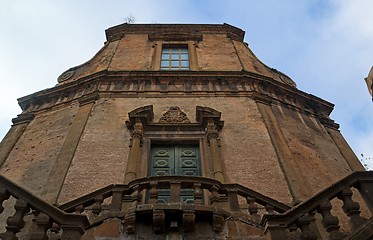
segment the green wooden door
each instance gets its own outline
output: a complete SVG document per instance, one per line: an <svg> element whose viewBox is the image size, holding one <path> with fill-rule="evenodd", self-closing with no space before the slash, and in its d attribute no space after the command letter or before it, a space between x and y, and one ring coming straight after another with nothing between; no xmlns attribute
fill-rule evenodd
<svg viewBox="0 0 373 240"><path fill-rule="evenodd" d="M150 176L168 176L172 175L191 176L200 176L200 163L199 150L198 146L177 145L179 146L153 146L151 154L151 161ZM193 191L189 189L185 189L181 191L181 201L188 203L191 203L193 200ZM168 202L169 194L169 190L158 190L158 202Z"/></svg>

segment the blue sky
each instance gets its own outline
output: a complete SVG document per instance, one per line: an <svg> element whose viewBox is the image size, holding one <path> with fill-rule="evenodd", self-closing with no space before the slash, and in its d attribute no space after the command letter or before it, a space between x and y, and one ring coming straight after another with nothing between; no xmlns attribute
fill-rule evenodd
<svg viewBox="0 0 373 240"><path fill-rule="evenodd" d="M373 63L373 14L373 0L262 0L224 1L220 0L186 1L165 0L161 1L113 1L83 0L79 1L13 0L0 3L0 66L1 73L0 82L1 86L0 103L0 139L4 136L10 127L12 118L21 112L15 99L55 85L57 77L65 70L89 60L103 45L105 38L104 30L115 25L123 23L125 18L132 13L138 23L228 23L246 31L245 40L253 51L264 63L289 75L297 84L299 89L322 98L335 104L335 109L331 115L334 120L341 125L341 131L358 156L373 167L373 123L373 104L364 81Z"/></svg>

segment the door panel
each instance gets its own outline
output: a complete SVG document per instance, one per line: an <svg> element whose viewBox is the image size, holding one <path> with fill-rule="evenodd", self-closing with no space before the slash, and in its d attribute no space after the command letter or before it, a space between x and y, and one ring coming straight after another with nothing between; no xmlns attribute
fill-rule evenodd
<svg viewBox="0 0 373 240"><path fill-rule="evenodd" d="M174 161L175 149L172 147L156 147L152 148L152 161L151 176L166 176L173 175L173 173L175 166L175 159Z"/></svg>
<svg viewBox="0 0 373 240"><path fill-rule="evenodd" d="M153 146L151 153L151 168L149 172L151 176L168 176L172 175L191 176L200 176L200 165L199 150L198 146L192 146L181 145L177 146ZM193 203L193 189L182 189L180 195L181 201L185 203ZM163 190L159 189L158 192L158 202L163 203L168 202L169 198L169 190Z"/></svg>

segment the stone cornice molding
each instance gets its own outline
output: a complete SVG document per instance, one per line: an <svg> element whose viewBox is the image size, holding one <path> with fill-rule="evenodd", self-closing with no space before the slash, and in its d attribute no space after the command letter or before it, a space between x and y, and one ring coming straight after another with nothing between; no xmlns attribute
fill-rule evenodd
<svg viewBox="0 0 373 240"><path fill-rule="evenodd" d="M28 113L25 113L17 115L17 117L12 119L13 126L14 125L20 124L24 123L28 123L31 122L34 118L34 114Z"/></svg>
<svg viewBox="0 0 373 240"><path fill-rule="evenodd" d="M149 39L152 40L154 35L153 33L160 32L165 36L177 35L181 36L182 35L186 36L191 34L196 36L205 33L218 33L227 34L227 37L242 42L244 38L245 32L239 28L233 26L225 23L223 24L129 24L125 23L110 28L105 30L106 36L107 41L114 41L120 39L127 34L149 34ZM164 38L168 40L168 37ZM182 39L185 41L185 38Z"/></svg>
<svg viewBox="0 0 373 240"><path fill-rule="evenodd" d="M318 116L327 116L332 112L334 105L313 95L303 92L295 88L279 82L267 77L247 72L234 72L214 71L204 72L182 71L178 72L142 71L133 72L121 71L102 71L70 83L62 84L56 86L18 99L19 104L24 112L35 112L62 104L68 103L94 93L98 96L111 97L136 97L140 96L159 97L179 97L202 97L215 96L250 97L258 101L261 95L261 101L271 102L274 104L282 104L306 113Z"/></svg>
<svg viewBox="0 0 373 240"><path fill-rule="evenodd" d="M335 130L338 130L339 128L339 124L335 123L332 119L322 116L320 116L319 119L321 123L325 126Z"/></svg>

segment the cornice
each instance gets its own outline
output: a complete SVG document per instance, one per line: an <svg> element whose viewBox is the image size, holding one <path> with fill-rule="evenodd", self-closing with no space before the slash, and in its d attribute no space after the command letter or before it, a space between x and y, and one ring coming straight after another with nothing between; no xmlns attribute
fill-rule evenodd
<svg viewBox="0 0 373 240"><path fill-rule="evenodd" d="M117 40L121 38L127 34L149 34L149 38L151 39L155 36L160 36L162 35L167 38L167 36L190 35L200 36L201 34L208 33L220 33L227 34L227 36L238 41L242 42L244 38L245 32L239 28L233 26L226 23L222 24L129 24L125 23L110 28L105 31L106 35L107 41L113 41ZM161 35L158 33L162 33Z"/></svg>
<svg viewBox="0 0 373 240"><path fill-rule="evenodd" d="M91 101L103 96L108 97L187 97L212 96L250 97L252 98L279 104L283 104L314 115L328 116L333 109L334 105L322 99L267 77L245 71L237 72L209 71L204 72L198 71L195 72L191 71L167 72L161 71L138 71L134 72L120 71L101 71L73 82L59 85L18 99L19 104L24 112L34 112L62 104L66 104L74 100L79 100L82 104L82 98L87 99L86 101Z"/></svg>

